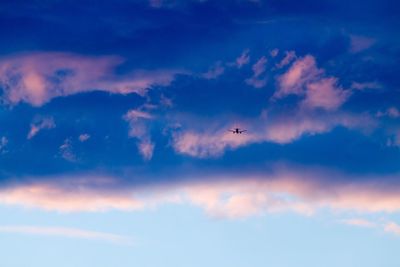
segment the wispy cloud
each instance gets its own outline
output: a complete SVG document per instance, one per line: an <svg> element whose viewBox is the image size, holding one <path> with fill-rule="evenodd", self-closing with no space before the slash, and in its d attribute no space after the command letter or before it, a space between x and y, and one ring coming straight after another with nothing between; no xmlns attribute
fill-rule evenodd
<svg viewBox="0 0 400 267"><path fill-rule="evenodd" d="M41 130L46 129L51 129L56 127L56 125L53 118L49 116L47 117L36 117L33 123L31 123L30 130L27 136L27 139L30 139L37 135Z"/></svg>
<svg viewBox="0 0 400 267"><path fill-rule="evenodd" d="M344 219L339 222L349 225L355 226L368 228L372 228L377 227L377 224L375 222L361 218L353 218L349 219Z"/></svg>
<svg viewBox="0 0 400 267"><path fill-rule="evenodd" d="M129 130L129 136L137 139L138 141L137 145L139 152L145 160L149 160L152 158L155 145L151 140L151 137L149 129L148 122L155 117L149 113L145 111L136 109L132 109L127 112L123 117L129 124L130 129Z"/></svg>
<svg viewBox="0 0 400 267"><path fill-rule="evenodd" d="M291 63L296 57L296 53L293 51L285 51L285 55L283 59L278 63L276 65L277 68L282 68Z"/></svg>
<svg viewBox="0 0 400 267"><path fill-rule="evenodd" d="M350 52L353 53L357 53L365 50L371 47L376 43L376 39L369 37L358 35L350 35Z"/></svg>
<svg viewBox="0 0 400 267"><path fill-rule="evenodd" d="M136 70L131 72L126 75L117 75L115 70L117 66L124 62L122 58L115 56L105 56L93 57L67 53L41 53L23 54L1 59L0 62L0 84L3 90L3 100L10 104L15 104L21 102L25 102L35 106L40 106L49 101L55 97L72 95L77 93L97 90L120 94L137 93L143 95L147 89L157 85L168 85L173 79L177 71L169 70L154 70L150 71L142 70Z"/></svg>
<svg viewBox="0 0 400 267"><path fill-rule="evenodd" d="M85 230L77 228L57 227L50 227L48 226L44 227L40 226L18 225L0 225L0 233L24 234L33 235L56 236L60 237L73 238L83 239L104 241L109 242L128 245L132 243L131 239L127 237L119 235L103 232Z"/></svg>
<svg viewBox="0 0 400 267"><path fill-rule="evenodd" d="M225 70L225 68L222 63L222 62L218 61L220 62L215 63L207 72L202 75L203 78L208 79L215 79L223 74Z"/></svg>
<svg viewBox="0 0 400 267"><path fill-rule="evenodd" d="M8 142L9 142L7 137L3 136L0 139L0 153L5 153L6 151L5 147L7 146Z"/></svg>
<svg viewBox="0 0 400 267"><path fill-rule="evenodd" d="M263 76L261 75L265 73L266 69L267 59L265 56L262 56L252 67L253 72L253 76L245 80L247 84L256 88L261 88L265 86L267 81L267 79L264 74Z"/></svg>
<svg viewBox="0 0 400 267"><path fill-rule="evenodd" d="M72 142L70 138L66 138L63 143L59 148L59 152L62 158L63 158L68 161L73 162L75 162L77 159L75 154L73 153Z"/></svg>
<svg viewBox="0 0 400 267"><path fill-rule="evenodd" d="M394 222L387 222L389 223L385 224L384 229L386 232L394 234L400 236L400 225Z"/></svg>
<svg viewBox="0 0 400 267"><path fill-rule="evenodd" d="M249 56L250 50L246 49L247 50L244 50L242 54L236 59L236 65L239 69L240 68L245 65L249 63L250 61L250 54Z"/></svg>

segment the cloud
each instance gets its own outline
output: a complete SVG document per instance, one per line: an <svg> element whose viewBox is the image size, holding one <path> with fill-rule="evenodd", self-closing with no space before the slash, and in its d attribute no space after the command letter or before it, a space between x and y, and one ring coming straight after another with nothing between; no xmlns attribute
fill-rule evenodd
<svg viewBox="0 0 400 267"><path fill-rule="evenodd" d="M384 226L384 230L385 232L392 233L396 235L400 236L400 225L399 225L394 222L390 222L388 223Z"/></svg>
<svg viewBox="0 0 400 267"><path fill-rule="evenodd" d="M72 142L70 138L66 138L63 143L59 148L59 152L61 155L61 157L68 161L73 162L77 161L76 155L73 152L72 146Z"/></svg>
<svg viewBox="0 0 400 267"><path fill-rule="evenodd" d="M293 51L285 51L285 56L280 62L276 64L277 69L282 68L287 65L291 63L296 57L296 53Z"/></svg>
<svg viewBox="0 0 400 267"><path fill-rule="evenodd" d="M47 210L66 212L80 212L85 211L89 212L102 211L113 209L126 210L133 210L143 208L143 203L134 199L129 193L123 190L115 191L112 190L116 182L114 179L107 177L88 177L84 176L78 178L74 177L70 178L58 177L57 181L34 182L23 185L0 189L0 203L11 205L20 205L28 207L38 207Z"/></svg>
<svg viewBox="0 0 400 267"><path fill-rule="evenodd" d="M377 225L376 223L369 220L364 219L360 218L354 218L350 219L346 219L339 221L342 223L349 225L355 226L368 228L372 228L377 227Z"/></svg>
<svg viewBox="0 0 400 267"><path fill-rule="evenodd" d="M351 89L359 90L372 89L381 89L382 87L382 85L380 83L376 82L365 82L361 83L357 82L353 82L351 86Z"/></svg>
<svg viewBox="0 0 400 267"><path fill-rule="evenodd" d="M132 109L127 112L123 117L129 124L130 129L129 130L129 136L139 139L137 144L139 152L145 160L149 160L152 158L155 145L151 140L151 137L149 131L148 121L154 118L150 113L140 110Z"/></svg>
<svg viewBox="0 0 400 267"><path fill-rule="evenodd" d="M296 111L295 113L291 112L290 113L264 117L262 116L254 120L248 120L246 123L242 122L242 126L249 130L245 134L239 135L234 135L227 131L232 126L224 122L227 118L220 118L219 128L203 127L203 131L196 131L192 129L187 125L184 130L178 130L173 133L172 138L172 145L176 152L194 157L204 158L221 156L227 150L232 150L246 145L258 143L267 142L282 144L287 144L293 142L306 135L314 135L328 132L334 128L340 126L350 129L368 129L375 125L374 119L366 115L357 115L341 113L318 116L312 113L311 114Z"/></svg>
<svg viewBox="0 0 400 267"><path fill-rule="evenodd" d="M154 150L155 144L153 143L149 140L146 139L142 141L138 144L139 151L141 155L142 155L145 160L149 160L152 158Z"/></svg>
<svg viewBox="0 0 400 267"><path fill-rule="evenodd" d="M266 69L266 65L267 61L266 57L261 57L252 67L253 72L255 77L257 77L264 73Z"/></svg>
<svg viewBox="0 0 400 267"><path fill-rule="evenodd" d="M368 181L351 176L327 170L302 169L285 166L263 173L241 173L209 174L203 177L197 172L197 176L190 180L154 185L143 185L131 184L127 181L111 177L61 178L38 181L26 184L14 184L0 189L0 203L7 205L17 205L65 212L88 211L103 211L113 209L131 211L144 209L166 204L187 204L202 208L211 216L231 219L277 212L293 212L307 216L311 216L321 210L329 210L335 213L342 212L353 212L369 214L378 213L395 213L400 211L400 190L398 185L386 181L396 181L399 177L373 177ZM366 222L352 219L346 221L347 224L368 226ZM390 229L396 229L393 225Z"/></svg>
<svg viewBox="0 0 400 267"><path fill-rule="evenodd" d="M337 79L332 77L328 78L325 78L318 81L307 84L307 89L305 98L302 102L302 105L308 108L322 108L326 110L334 110L338 108L347 100L350 95L349 91L345 91L341 87L337 85Z"/></svg>
<svg viewBox="0 0 400 267"><path fill-rule="evenodd" d="M78 138L80 142L86 142L90 137L90 135L86 133L82 134L80 134Z"/></svg>
<svg viewBox="0 0 400 267"><path fill-rule="evenodd" d="M225 68L223 67L221 62L218 62L213 66L205 73L201 76L204 77L206 79L215 79L223 74L225 70Z"/></svg>
<svg viewBox="0 0 400 267"><path fill-rule="evenodd" d="M247 84L254 87L255 88L261 88L265 86L267 82L267 80L266 78L262 78L262 79L252 76L252 77L245 80L246 84Z"/></svg>
<svg viewBox="0 0 400 267"><path fill-rule="evenodd" d="M373 38L363 36L355 35L351 35L350 38L350 52L353 53L357 53L365 50L369 48L375 44L376 42L377 41Z"/></svg>
<svg viewBox="0 0 400 267"><path fill-rule="evenodd" d="M201 158L213 157L222 155L226 149L233 149L246 144L250 142L255 138L250 135L243 135L233 136L232 133L228 132L229 127L227 127L213 131L200 133L188 130L188 131L173 133L173 146L175 150L179 153Z"/></svg>
<svg viewBox="0 0 400 267"><path fill-rule="evenodd" d="M278 89L274 94L273 99L283 98L291 94L303 97L303 99L300 103L301 107L312 108L321 108L327 110L336 110L348 99L351 93L351 90L344 90L338 83L338 79L335 77L326 77L324 70L317 67L315 59L313 56L307 55L307 56L297 59L287 71L277 78L278 84ZM291 57L295 57L294 53Z"/></svg>
<svg viewBox="0 0 400 267"><path fill-rule="evenodd" d="M245 65L246 65L250 62L250 58L249 54L250 50L246 49L247 50L244 50L242 54L236 59L236 65L239 69L240 68Z"/></svg>
<svg viewBox="0 0 400 267"><path fill-rule="evenodd" d="M27 136L27 139L30 139L37 135L41 130L46 129L52 129L56 127L53 117L36 117L33 123L31 123L30 130Z"/></svg>
<svg viewBox="0 0 400 267"><path fill-rule="evenodd" d="M267 60L265 56L263 56L252 66L253 74L253 76L245 80L245 81L247 84L256 88L261 88L265 86L267 81L267 78L265 77L261 77L261 75L265 72L266 68Z"/></svg>
<svg viewBox="0 0 400 267"><path fill-rule="evenodd" d="M275 57L279 54L279 49L276 48L270 51L270 56L274 58Z"/></svg>
<svg viewBox="0 0 400 267"><path fill-rule="evenodd" d="M8 138L4 136L3 135L0 139L0 153L4 153L6 152L5 147L7 146L8 142Z"/></svg>
<svg viewBox="0 0 400 267"><path fill-rule="evenodd" d="M30 234L28 235L54 236L58 236L62 237L83 239L104 241L109 242L120 244L128 244L132 242L129 238L119 235L109 233L94 231L90 231L76 228L58 227L42 227L38 226L18 225L0 225L0 232L3 233Z"/></svg>
<svg viewBox="0 0 400 267"><path fill-rule="evenodd" d="M159 70L149 71L143 70L139 70L123 75L117 75L115 69L123 62L122 58L114 56L102 56L94 57L68 53L47 52L45 53L40 53L22 54L0 59L0 84L3 90L3 101L13 105L21 102L25 102L35 106L41 106L55 97L66 96L79 93L97 90L120 94L137 93L143 95L149 88L159 85L169 85L177 71Z"/></svg>
<svg viewBox="0 0 400 267"><path fill-rule="evenodd" d="M287 72L282 75L278 78L278 89L273 96L276 98L281 98L291 94L300 95L304 94L304 86L311 81L315 81L317 78L323 74L323 70L317 68L315 58L309 54L304 57L300 58L294 62Z"/></svg>
<svg viewBox="0 0 400 267"><path fill-rule="evenodd" d="M380 110L377 114L377 117L380 117L387 116L391 118L399 118L400 116L400 111L395 107L391 107L386 110L387 111L381 112Z"/></svg>

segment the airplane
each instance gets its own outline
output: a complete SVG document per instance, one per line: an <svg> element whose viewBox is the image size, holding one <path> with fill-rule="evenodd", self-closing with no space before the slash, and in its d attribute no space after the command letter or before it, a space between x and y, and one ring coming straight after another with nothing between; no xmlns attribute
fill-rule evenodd
<svg viewBox="0 0 400 267"><path fill-rule="evenodd" d="M234 128L236 129L231 130L233 129L227 130L233 133L234 134L243 134L241 133L248 131L246 130L242 130L239 128Z"/></svg>

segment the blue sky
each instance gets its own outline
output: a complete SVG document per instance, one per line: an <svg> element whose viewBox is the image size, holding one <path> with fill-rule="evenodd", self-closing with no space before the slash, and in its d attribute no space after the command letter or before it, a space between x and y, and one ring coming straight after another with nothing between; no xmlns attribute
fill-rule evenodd
<svg viewBox="0 0 400 267"><path fill-rule="evenodd" d="M400 5L395 1L238 0L234 1L188 0L142 0L106 2L82 1L35 1L2 1L0 7L0 105L0 248L6 256L1 259L4 266L85 266L135 265L146 266L378 266L398 266L400 261L396 253L400 244L400 81L398 77L400 52L399 18ZM247 129L238 136L228 131L233 128Z"/></svg>

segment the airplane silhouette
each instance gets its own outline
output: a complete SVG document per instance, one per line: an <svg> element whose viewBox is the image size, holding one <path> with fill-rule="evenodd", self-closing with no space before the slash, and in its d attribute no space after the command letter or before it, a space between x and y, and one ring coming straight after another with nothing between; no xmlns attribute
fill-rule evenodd
<svg viewBox="0 0 400 267"><path fill-rule="evenodd" d="M243 134L241 133L248 131L246 130L242 130L239 128L234 128L236 129L231 130L233 129L227 130L233 133L234 134Z"/></svg>

